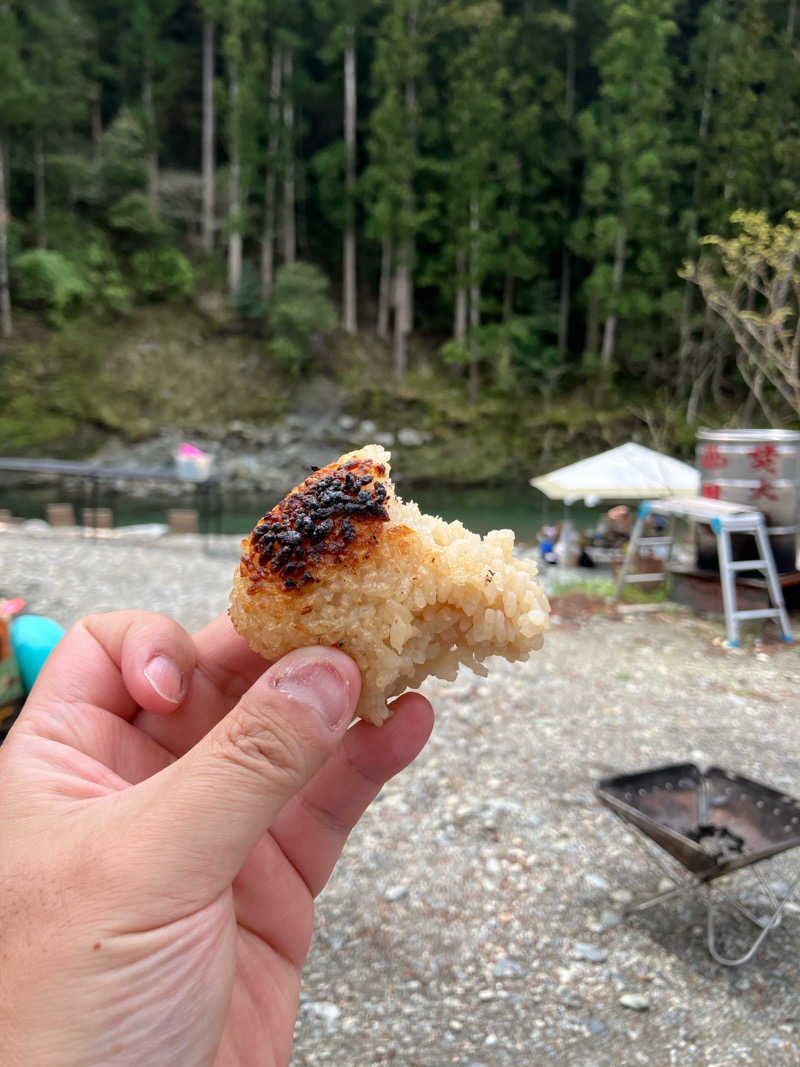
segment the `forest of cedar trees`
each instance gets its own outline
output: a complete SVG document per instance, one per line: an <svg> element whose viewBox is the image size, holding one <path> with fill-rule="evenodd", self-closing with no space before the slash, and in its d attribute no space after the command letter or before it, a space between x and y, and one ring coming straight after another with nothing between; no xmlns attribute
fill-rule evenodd
<svg viewBox="0 0 800 1067"><path fill-rule="evenodd" d="M581 392L597 407L632 395L657 438L659 405L670 408L689 429L704 421L791 426L800 416L797 322L800 160L800 14L795 0L297 0L0 0L0 379L7 415L26 386L26 358L51 379L62 372L33 358L60 333L102 320L119 331L144 308L199 305L215 293L225 328L244 331L261 346L264 367L301 378L311 372L329 337L346 365L348 345L371 345L396 383L414 374L418 362L463 390L464 404L502 395L519 406Z"/></svg>

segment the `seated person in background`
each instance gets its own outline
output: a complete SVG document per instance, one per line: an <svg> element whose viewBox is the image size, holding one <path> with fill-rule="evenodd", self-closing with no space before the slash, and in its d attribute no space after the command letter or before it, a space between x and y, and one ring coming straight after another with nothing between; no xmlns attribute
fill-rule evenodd
<svg viewBox="0 0 800 1067"><path fill-rule="evenodd" d="M550 525L544 525L541 529L538 535L538 545L541 558L544 562L556 564L558 561L554 551L555 546L559 533L559 527Z"/></svg>
<svg viewBox="0 0 800 1067"><path fill-rule="evenodd" d="M619 505L610 509L607 515L607 537L610 544L621 544L629 540L631 529L631 511L626 505Z"/></svg>
<svg viewBox="0 0 800 1067"><path fill-rule="evenodd" d="M573 524L569 519L565 519L560 527L559 535L554 547L553 552L558 563L567 566L576 566L580 555L579 536Z"/></svg>
<svg viewBox="0 0 800 1067"><path fill-rule="evenodd" d="M579 534L579 554L577 564L579 567L590 568L595 568L595 562L589 552L594 540L589 532L584 531Z"/></svg>

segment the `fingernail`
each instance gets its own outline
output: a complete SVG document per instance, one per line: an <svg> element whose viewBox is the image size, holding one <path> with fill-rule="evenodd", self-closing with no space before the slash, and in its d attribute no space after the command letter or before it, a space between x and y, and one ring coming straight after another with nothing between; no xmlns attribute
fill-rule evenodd
<svg viewBox="0 0 800 1067"><path fill-rule="evenodd" d="M326 725L333 729L339 726L342 721L350 712L349 682L331 665L323 662L306 664L290 669L275 681L275 688L313 708L321 717Z"/></svg>
<svg viewBox="0 0 800 1067"><path fill-rule="evenodd" d="M158 695L171 703L179 704L183 696L183 676L181 671L171 659L163 655L158 655L149 661L144 670L144 675Z"/></svg>

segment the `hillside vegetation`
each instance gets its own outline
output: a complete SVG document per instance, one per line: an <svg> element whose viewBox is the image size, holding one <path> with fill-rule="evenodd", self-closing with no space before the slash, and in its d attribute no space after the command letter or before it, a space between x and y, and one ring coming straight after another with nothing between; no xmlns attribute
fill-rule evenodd
<svg viewBox="0 0 800 1067"><path fill-rule="evenodd" d="M7 0L0 16L0 450L87 453L110 434L137 440L165 427L271 422L324 382L335 383L336 406L387 425L414 422L426 427L430 467L460 481L508 477L640 434L646 442L685 454L698 424L790 425L800 417L799 318L800 71L795 0L600 0L304 0L288 5L265 0Z"/></svg>
<svg viewBox="0 0 800 1067"><path fill-rule="evenodd" d="M412 480L468 484L521 480L533 473L636 436L690 456L694 431L664 397L658 406L631 387L614 403L597 407L587 386L559 395L520 398L514 388L486 387L476 402L469 404L464 381L438 367L435 349L412 348L414 369L400 383L391 375L391 351L376 340L350 338L339 330L320 342L312 373L295 376L275 362L263 338L220 325L195 308L155 305L132 312L121 331L118 324L85 318L49 334L34 318L20 317L18 335L2 373L11 386L9 401L0 415L0 453L88 456L110 438L139 442L178 427L184 434L223 441L241 434L242 424L265 428L294 413L308 422L310 435L316 418L350 414L354 422L371 421L379 432L394 433L409 427L422 432L424 445L414 448L405 467Z"/></svg>

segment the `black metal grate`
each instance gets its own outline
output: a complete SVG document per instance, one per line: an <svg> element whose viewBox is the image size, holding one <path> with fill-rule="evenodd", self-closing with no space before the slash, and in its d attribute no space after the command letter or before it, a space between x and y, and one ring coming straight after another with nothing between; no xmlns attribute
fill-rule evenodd
<svg viewBox="0 0 800 1067"><path fill-rule="evenodd" d="M596 797L623 820L633 825L667 851L687 869L704 881L710 881L732 871L758 862L800 845L800 801L768 786L717 766L701 771L695 764L683 763L602 779L596 786Z"/></svg>

